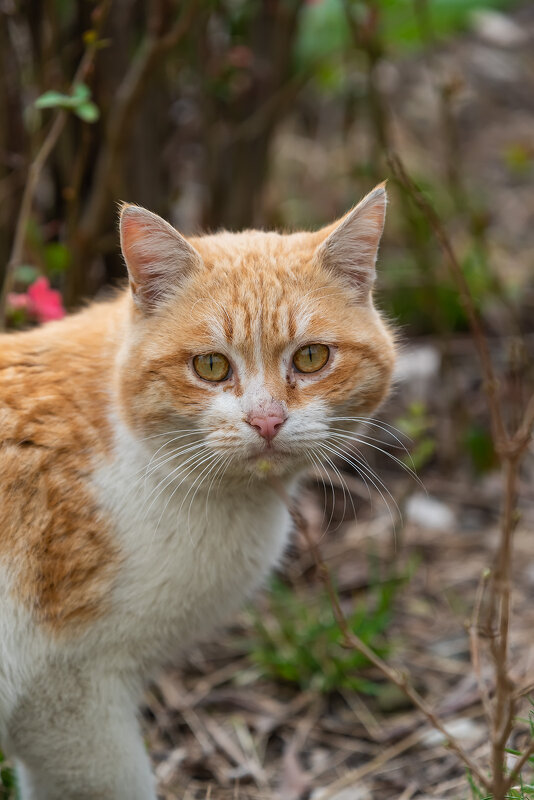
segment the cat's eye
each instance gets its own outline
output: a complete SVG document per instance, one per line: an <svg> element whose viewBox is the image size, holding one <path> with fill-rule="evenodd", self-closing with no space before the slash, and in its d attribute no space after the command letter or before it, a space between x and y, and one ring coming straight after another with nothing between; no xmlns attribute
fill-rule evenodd
<svg viewBox="0 0 534 800"><path fill-rule="evenodd" d="M193 365L197 375L205 380L215 382L224 381L228 376L230 372L230 364L227 358L223 355L219 353L210 353L208 354L195 356L193 360Z"/></svg>
<svg viewBox="0 0 534 800"><path fill-rule="evenodd" d="M293 365L300 373L313 373L318 371L325 366L329 358L330 351L326 345L320 344L309 344L298 349L293 356Z"/></svg>

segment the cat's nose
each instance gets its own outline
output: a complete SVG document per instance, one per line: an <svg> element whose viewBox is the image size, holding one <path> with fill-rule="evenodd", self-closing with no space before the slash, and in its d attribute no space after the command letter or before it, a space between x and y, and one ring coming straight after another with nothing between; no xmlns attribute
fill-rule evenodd
<svg viewBox="0 0 534 800"><path fill-rule="evenodd" d="M247 419L248 424L257 430L260 436L269 442L276 436L287 417L283 412L278 413L264 413L251 414Z"/></svg>

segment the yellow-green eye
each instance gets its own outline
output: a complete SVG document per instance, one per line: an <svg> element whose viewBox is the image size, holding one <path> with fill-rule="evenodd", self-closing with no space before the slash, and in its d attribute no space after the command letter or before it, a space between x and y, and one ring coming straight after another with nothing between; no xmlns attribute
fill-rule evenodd
<svg viewBox="0 0 534 800"><path fill-rule="evenodd" d="M195 356L193 360L193 365L196 372L200 377L208 381L218 382L226 379L230 371L230 364L227 358L223 355L219 353L212 353L208 354Z"/></svg>
<svg viewBox="0 0 534 800"><path fill-rule="evenodd" d="M328 346L321 344L309 344L297 350L293 357L293 365L299 372L306 373L313 373L319 371L327 363L330 352Z"/></svg>

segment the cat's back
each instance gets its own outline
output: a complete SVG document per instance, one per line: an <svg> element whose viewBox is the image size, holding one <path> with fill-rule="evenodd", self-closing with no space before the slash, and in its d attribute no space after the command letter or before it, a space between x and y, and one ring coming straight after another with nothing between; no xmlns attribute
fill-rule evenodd
<svg viewBox="0 0 534 800"><path fill-rule="evenodd" d="M100 433L105 423L106 399L109 393L109 380L113 365L114 346L117 338L117 302L98 305L64 320L25 332L0 335L0 444L2 448L12 443L57 448L63 448L70 440L83 441L87 438L89 428Z"/></svg>
<svg viewBox="0 0 534 800"><path fill-rule="evenodd" d="M79 621L92 616L109 584L109 565L113 564L113 549L106 522L90 489L88 478L94 458L104 457L108 446L107 415L113 367L113 351L117 335L116 304L110 303L28 332L0 336L0 591L9 589L10 597L37 622L51 628L62 628L72 620Z"/></svg>

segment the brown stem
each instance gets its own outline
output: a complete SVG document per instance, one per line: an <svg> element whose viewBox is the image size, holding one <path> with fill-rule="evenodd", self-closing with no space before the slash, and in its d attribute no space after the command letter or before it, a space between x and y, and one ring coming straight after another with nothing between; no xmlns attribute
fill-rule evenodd
<svg viewBox="0 0 534 800"><path fill-rule="evenodd" d="M500 800L506 795L506 779L503 772L504 749L512 728L515 710L514 689L508 670L508 650L511 588L510 590L512 543L516 520L518 458L507 455L504 461L505 485L505 493L500 542L495 561L490 612L492 620L498 618L498 636L490 641L495 671L496 684L493 720L492 751L492 764L495 799Z"/></svg>
<svg viewBox="0 0 534 800"><path fill-rule="evenodd" d="M390 151L387 157L388 163L395 177L405 188L429 223L442 249L453 277L459 289L460 297L470 325L485 380L485 390L488 401L494 438L499 453L508 441L507 433L503 421L497 393L498 383L495 375L481 321L473 300L470 289L459 262L441 222L434 208L408 175L398 155Z"/></svg>
<svg viewBox="0 0 534 800"><path fill-rule="evenodd" d="M481 670L479 643L479 624L481 607L485 589L489 575L489 570L484 570L480 579L475 599L475 604L472 619L469 628L469 632L471 659L479 690L485 711L487 719L492 719L492 712L488 689Z"/></svg>

